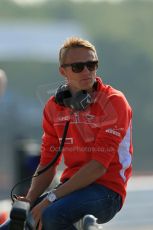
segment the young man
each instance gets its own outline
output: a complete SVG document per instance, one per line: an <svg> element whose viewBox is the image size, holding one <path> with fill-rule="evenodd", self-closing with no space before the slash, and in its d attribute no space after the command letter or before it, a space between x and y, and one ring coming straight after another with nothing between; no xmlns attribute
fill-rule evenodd
<svg viewBox="0 0 153 230"><path fill-rule="evenodd" d="M99 223L105 223L111 220L121 208L124 202L126 194L126 186L132 170L131 164L132 144L131 129L132 111L124 95L119 91L103 83L101 79L95 74L98 67L98 57L94 46L89 42L80 38L73 37L68 39L60 49L59 58L60 65L59 70L61 74L66 80L66 84L61 86L57 90L56 95L51 97L45 106L43 116L43 125L44 133L42 139L40 163L36 172L45 168L55 155L62 139L65 123L69 120L69 126L62 153L66 167L61 177L61 185L52 191L36 205L32 208L32 213L39 230L42 229L48 230L52 229L57 230L72 230L76 229L73 224L87 214L91 214L98 218ZM61 156L50 169L32 180L32 183L26 198L19 197L20 200L28 200L32 205L47 188L50 184L56 173L56 167L60 162Z"/></svg>

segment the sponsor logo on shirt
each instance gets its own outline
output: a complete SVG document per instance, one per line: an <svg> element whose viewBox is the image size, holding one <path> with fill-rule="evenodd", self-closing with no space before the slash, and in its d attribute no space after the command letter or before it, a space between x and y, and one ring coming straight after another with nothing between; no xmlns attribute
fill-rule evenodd
<svg viewBox="0 0 153 230"><path fill-rule="evenodd" d="M108 128L110 129L105 130L105 132L112 134L119 137L122 135L117 131L112 128Z"/></svg>
<svg viewBox="0 0 153 230"><path fill-rule="evenodd" d="M66 121L70 119L70 116L62 116L58 118L60 122L61 121Z"/></svg>
<svg viewBox="0 0 153 230"><path fill-rule="evenodd" d="M93 122L95 118L95 115L90 114L86 114L85 116L88 122Z"/></svg>
<svg viewBox="0 0 153 230"><path fill-rule="evenodd" d="M73 144L73 138L66 138L65 140L65 144ZM61 143L62 139L63 138L59 138L59 142Z"/></svg>

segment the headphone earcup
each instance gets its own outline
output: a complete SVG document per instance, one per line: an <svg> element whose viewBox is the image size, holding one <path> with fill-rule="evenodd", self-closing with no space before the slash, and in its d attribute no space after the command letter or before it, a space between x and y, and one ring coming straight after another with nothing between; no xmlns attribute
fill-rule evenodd
<svg viewBox="0 0 153 230"><path fill-rule="evenodd" d="M72 96L70 91L69 90L67 85L62 85L58 87L56 91L54 97L55 95L55 102L60 105L63 106L68 106L67 103L69 104L68 101Z"/></svg>
<svg viewBox="0 0 153 230"><path fill-rule="evenodd" d="M71 93L67 85L60 85L56 91L55 96L55 102L60 105L62 106L69 107L77 111L84 110L91 102L91 97L89 93L85 90L82 90L73 95Z"/></svg>

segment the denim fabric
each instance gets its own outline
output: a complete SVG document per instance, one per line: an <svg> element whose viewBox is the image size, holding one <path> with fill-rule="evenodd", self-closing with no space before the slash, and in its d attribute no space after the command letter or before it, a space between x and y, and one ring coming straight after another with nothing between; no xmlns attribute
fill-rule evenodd
<svg viewBox="0 0 153 230"><path fill-rule="evenodd" d="M42 217L42 221L44 230L48 230L52 229L57 230L77 230L72 224L85 216L83 215L91 214L98 218L98 223L105 223L111 220L120 209L121 207L121 198L118 194L107 188L101 185L97 184L92 184L92 185L74 192L58 200L43 210Z"/></svg>
<svg viewBox="0 0 153 230"><path fill-rule="evenodd" d="M43 210L42 215L43 230L76 230L73 224L83 217L85 215L89 214L93 215L98 219L98 223L105 223L111 220L120 209L122 204L121 198L118 194L111 190L101 185L94 183L84 188L74 192L56 201ZM8 230L8 223L0 227L0 230ZM36 203L40 202L44 197L45 195L38 199Z"/></svg>

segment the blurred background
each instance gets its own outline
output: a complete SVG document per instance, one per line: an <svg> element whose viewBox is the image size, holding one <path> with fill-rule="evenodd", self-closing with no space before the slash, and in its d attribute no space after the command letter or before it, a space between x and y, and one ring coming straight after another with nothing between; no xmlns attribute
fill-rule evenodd
<svg viewBox="0 0 153 230"><path fill-rule="evenodd" d="M43 107L45 102L53 92L55 87L62 79L58 72L58 52L61 45L67 37L74 36L80 36L92 42L96 47L100 61L98 73L106 84L110 84L114 87L124 92L133 109L133 132L134 154L133 163L134 175L153 175L153 143L152 139L153 121L153 46L152 38L153 36L153 0L0 0L0 69L4 70L7 77L7 85L6 90L0 98L0 199L8 198L12 185L19 180L24 177L32 174L39 160L39 148L42 134L41 121ZM148 183L153 184L152 178Z"/></svg>

